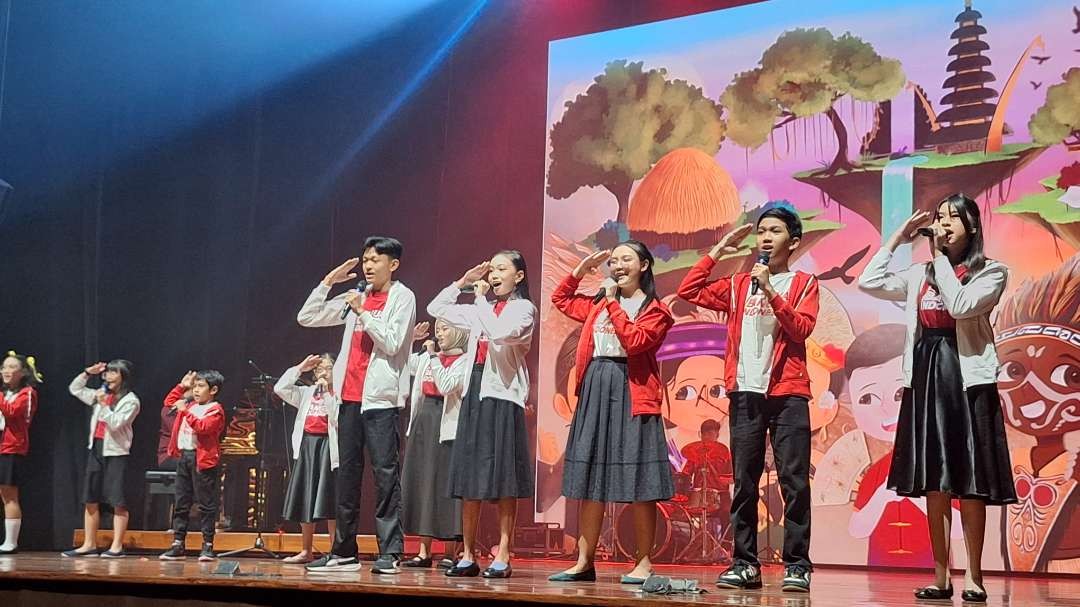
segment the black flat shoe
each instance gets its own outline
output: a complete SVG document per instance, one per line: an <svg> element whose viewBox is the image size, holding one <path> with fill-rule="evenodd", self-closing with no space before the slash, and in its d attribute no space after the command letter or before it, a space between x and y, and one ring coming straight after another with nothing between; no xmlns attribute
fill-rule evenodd
<svg viewBox="0 0 1080 607"><path fill-rule="evenodd" d="M548 580L554 582L596 582L596 573L595 568L590 568L577 573L572 573L560 572L549 576Z"/></svg>
<svg viewBox="0 0 1080 607"><path fill-rule="evenodd" d="M490 579L504 579L512 577L512 566L508 563L504 569L495 569L491 567L486 568L482 573L482 577Z"/></svg>
<svg viewBox="0 0 1080 607"><path fill-rule="evenodd" d="M952 585L950 585L944 589L942 589L930 586L917 589L914 593L915 598L926 600L950 600L953 596L954 590Z"/></svg>
<svg viewBox="0 0 1080 607"><path fill-rule="evenodd" d="M480 575L480 570L479 566L475 561L466 567L460 567L456 564L445 572L446 577L476 577Z"/></svg>
<svg viewBox="0 0 1080 607"><path fill-rule="evenodd" d="M430 557L426 558L422 558L418 556L414 556L414 557L401 563L402 566L412 568L430 568L432 565L432 560Z"/></svg>
<svg viewBox="0 0 1080 607"><path fill-rule="evenodd" d="M987 594L985 591L969 590L964 590L961 595L962 600L965 602L987 603Z"/></svg>

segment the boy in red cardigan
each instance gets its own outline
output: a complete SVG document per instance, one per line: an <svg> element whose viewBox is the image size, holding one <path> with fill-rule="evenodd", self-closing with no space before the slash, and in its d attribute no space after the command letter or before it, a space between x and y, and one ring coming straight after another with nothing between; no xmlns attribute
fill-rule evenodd
<svg viewBox="0 0 1080 607"><path fill-rule="evenodd" d="M220 504L220 465L219 442L225 426L224 408L215 399L224 381L222 374L214 369L196 372L189 372L165 399L165 406L174 408L177 412L169 444L169 456L178 460L176 468L175 501L173 525L174 541L169 550L159 556L160 560L182 560L186 558L185 545L190 509L195 502L199 510L203 543L198 561L212 561L216 559L213 549L215 526ZM191 389L191 401L184 398L185 391Z"/></svg>
<svg viewBox="0 0 1080 607"><path fill-rule="evenodd" d="M811 396L805 342L814 328L818 311L818 282L812 275L791 271L787 262L802 240L802 223L788 202L769 204L756 223L758 260L749 273L739 273L713 281L708 278L719 257L738 252L738 245L753 229L749 223L728 234L685 275L677 294L696 305L726 313L728 334L725 383L730 402L730 429L735 487L731 510L735 549L733 565L719 576L716 585L726 588L761 588L757 543L758 489L765 459L766 435L770 435L784 503L785 538L782 556L786 567L782 589L786 591L809 592L812 565L809 558L810 522L809 466L810 462L810 430L808 402Z"/></svg>

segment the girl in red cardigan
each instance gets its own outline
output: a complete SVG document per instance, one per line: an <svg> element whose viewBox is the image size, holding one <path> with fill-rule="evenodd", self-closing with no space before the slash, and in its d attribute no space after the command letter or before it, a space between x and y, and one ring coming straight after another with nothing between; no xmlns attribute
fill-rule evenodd
<svg viewBox="0 0 1080 607"><path fill-rule="evenodd" d="M26 473L24 460L29 448L29 426L38 407L37 385L42 380L36 369L33 359L8 352L0 369L0 379L3 385L3 394L0 400L0 430L2 437L0 444L0 496L4 502L5 532L4 541L0 548L0 555L16 553L22 515L19 499L19 478Z"/></svg>
<svg viewBox="0 0 1080 607"><path fill-rule="evenodd" d="M579 558L574 566L549 578L557 582L596 581L594 560L607 502L633 503L637 547L634 570L620 579L623 584L641 584L651 572L650 552L655 540L656 501L670 499L674 492L661 411L663 390L656 354L674 320L670 311L656 296L653 272L654 258L644 244L631 240L585 258L552 294L553 304L566 315L585 324L578 343L576 368L585 370L576 388L580 398L572 420L566 449L562 493L568 498L580 500ZM575 294L581 278L606 261L611 272L603 292L595 296Z"/></svg>

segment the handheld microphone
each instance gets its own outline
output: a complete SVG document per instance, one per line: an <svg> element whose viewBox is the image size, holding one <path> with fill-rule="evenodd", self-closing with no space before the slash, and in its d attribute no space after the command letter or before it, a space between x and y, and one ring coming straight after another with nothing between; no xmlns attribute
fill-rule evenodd
<svg viewBox="0 0 1080 607"><path fill-rule="evenodd" d="M475 293L475 283L471 283L465 285L460 288L461 293Z"/></svg>
<svg viewBox="0 0 1080 607"><path fill-rule="evenodd" d="M360 278L356 288L357 292L363 294L366 290L368 286L368 283L365 278ZM343 320L346 318L351 308L347 303L341 312L340 319Z"/></svg>
<svg viewBox="0 0 1080 607"><path fill-rule="evenodd" d="M917 235L923 236L931 239L934 235L933 229L926 227L921 227L916 230Z"/></svg>
<svg viewBox="0 0 1080 607"><path fill-rule="evenodd" d="M606 277L602 282L601 289L594 297L593 302L594 304L598 303L604 299L608 288L617 285L616 281L610 277Z"/></svg>
<svg viewBox="0 0 1080 607"><path fill-rule="evenodd" d="M757 262L763 264L768 264L770 257L770 253L767 251L760 251ZM751 290L751 295L756 295L760 287L758 281L755 277L752 281Z"/></svg>

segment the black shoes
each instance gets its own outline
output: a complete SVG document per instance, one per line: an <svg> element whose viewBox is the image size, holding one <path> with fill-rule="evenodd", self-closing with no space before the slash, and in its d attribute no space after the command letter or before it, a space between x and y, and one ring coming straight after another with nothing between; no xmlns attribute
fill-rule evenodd
<svg viewBox="0 0 1080 607"><path fill-rule="evenodd" d="M963 601L968 602L983 603L987 603L987 593L983 590L964 590L961 595Z"/></svg>
<svg viewBox="0 0 1080 607"><path fill-rule="evenodd" d="M782 582L782 591L789 592L810 592L810 581L811 573L809 568L802 565L790 565L785 568L785 575Z"/></svg>
<svg viewBox="0 0 1080 607"><path fill-rule="evenodd" d="M414 557L401 563L402 566L410 568L430 568L432 565L432 560L430 557L422 558L418 556L414 556Z"/></svg>
<svg viewBox="0 0 1080 607"><path fill-rule="evenodd" d="M445 575L448 577L476 577L480 575L480 570L479 565L475 562L473 562L463 568L456 563L451 568L446 571Z"/></svg>
<svg viewBox="0 0 1080 607"><path fill-rule="evenodd" d="M380 555L371 568L372 573L386 575L395 575L400 573L400 570L398 566L399 563L395 555Z"/></svg>
<svg viewBox="0 0 1080 607"><path fill-rule="evenodd" d="M506 563L504 568L498 569L491 567L486 568L482 573L482 577L489 579L504 579L512 577L512 566L508 563Z"/></svg>
<svg viewBox="0 0 1080 607"><path fill-rule="evenodd" d="M954 591L952 584L943 589L933 586L929 586L917 589L914 593L915 598L925 600L949 600L953 597Z"/></svg>
<svg viewBox="0 0 1080 607"><path fill-rule="evenodd" d="M716 582L717 586L722 588L737 589L760 589L762 585L759 567L747 563L737 562L730 567L719 576Z"/></svg>
<svg viewBox="0 0 1080 607"><path fill-rule="evenodd" d="M595 568L590 568L577 573L572 573L560 572L549 576L548 580L554 582L596 582L596 573Z"/></svg>
<svg viewBox="0 0 1080 607"><path fill-rule="evenodd" d="M170 549L160 555L158 559L165 561L176 561L183 560L187 557L183 543L179 541L174 541L171 546Z"/></svg>
<svg viewBox="0 0 1080 607"><path fill-rule="evenodd" d="M213 544L208 542L203 542L198 561L203 562L211 562L217 560L217 557L213 549Z"/></svg>

